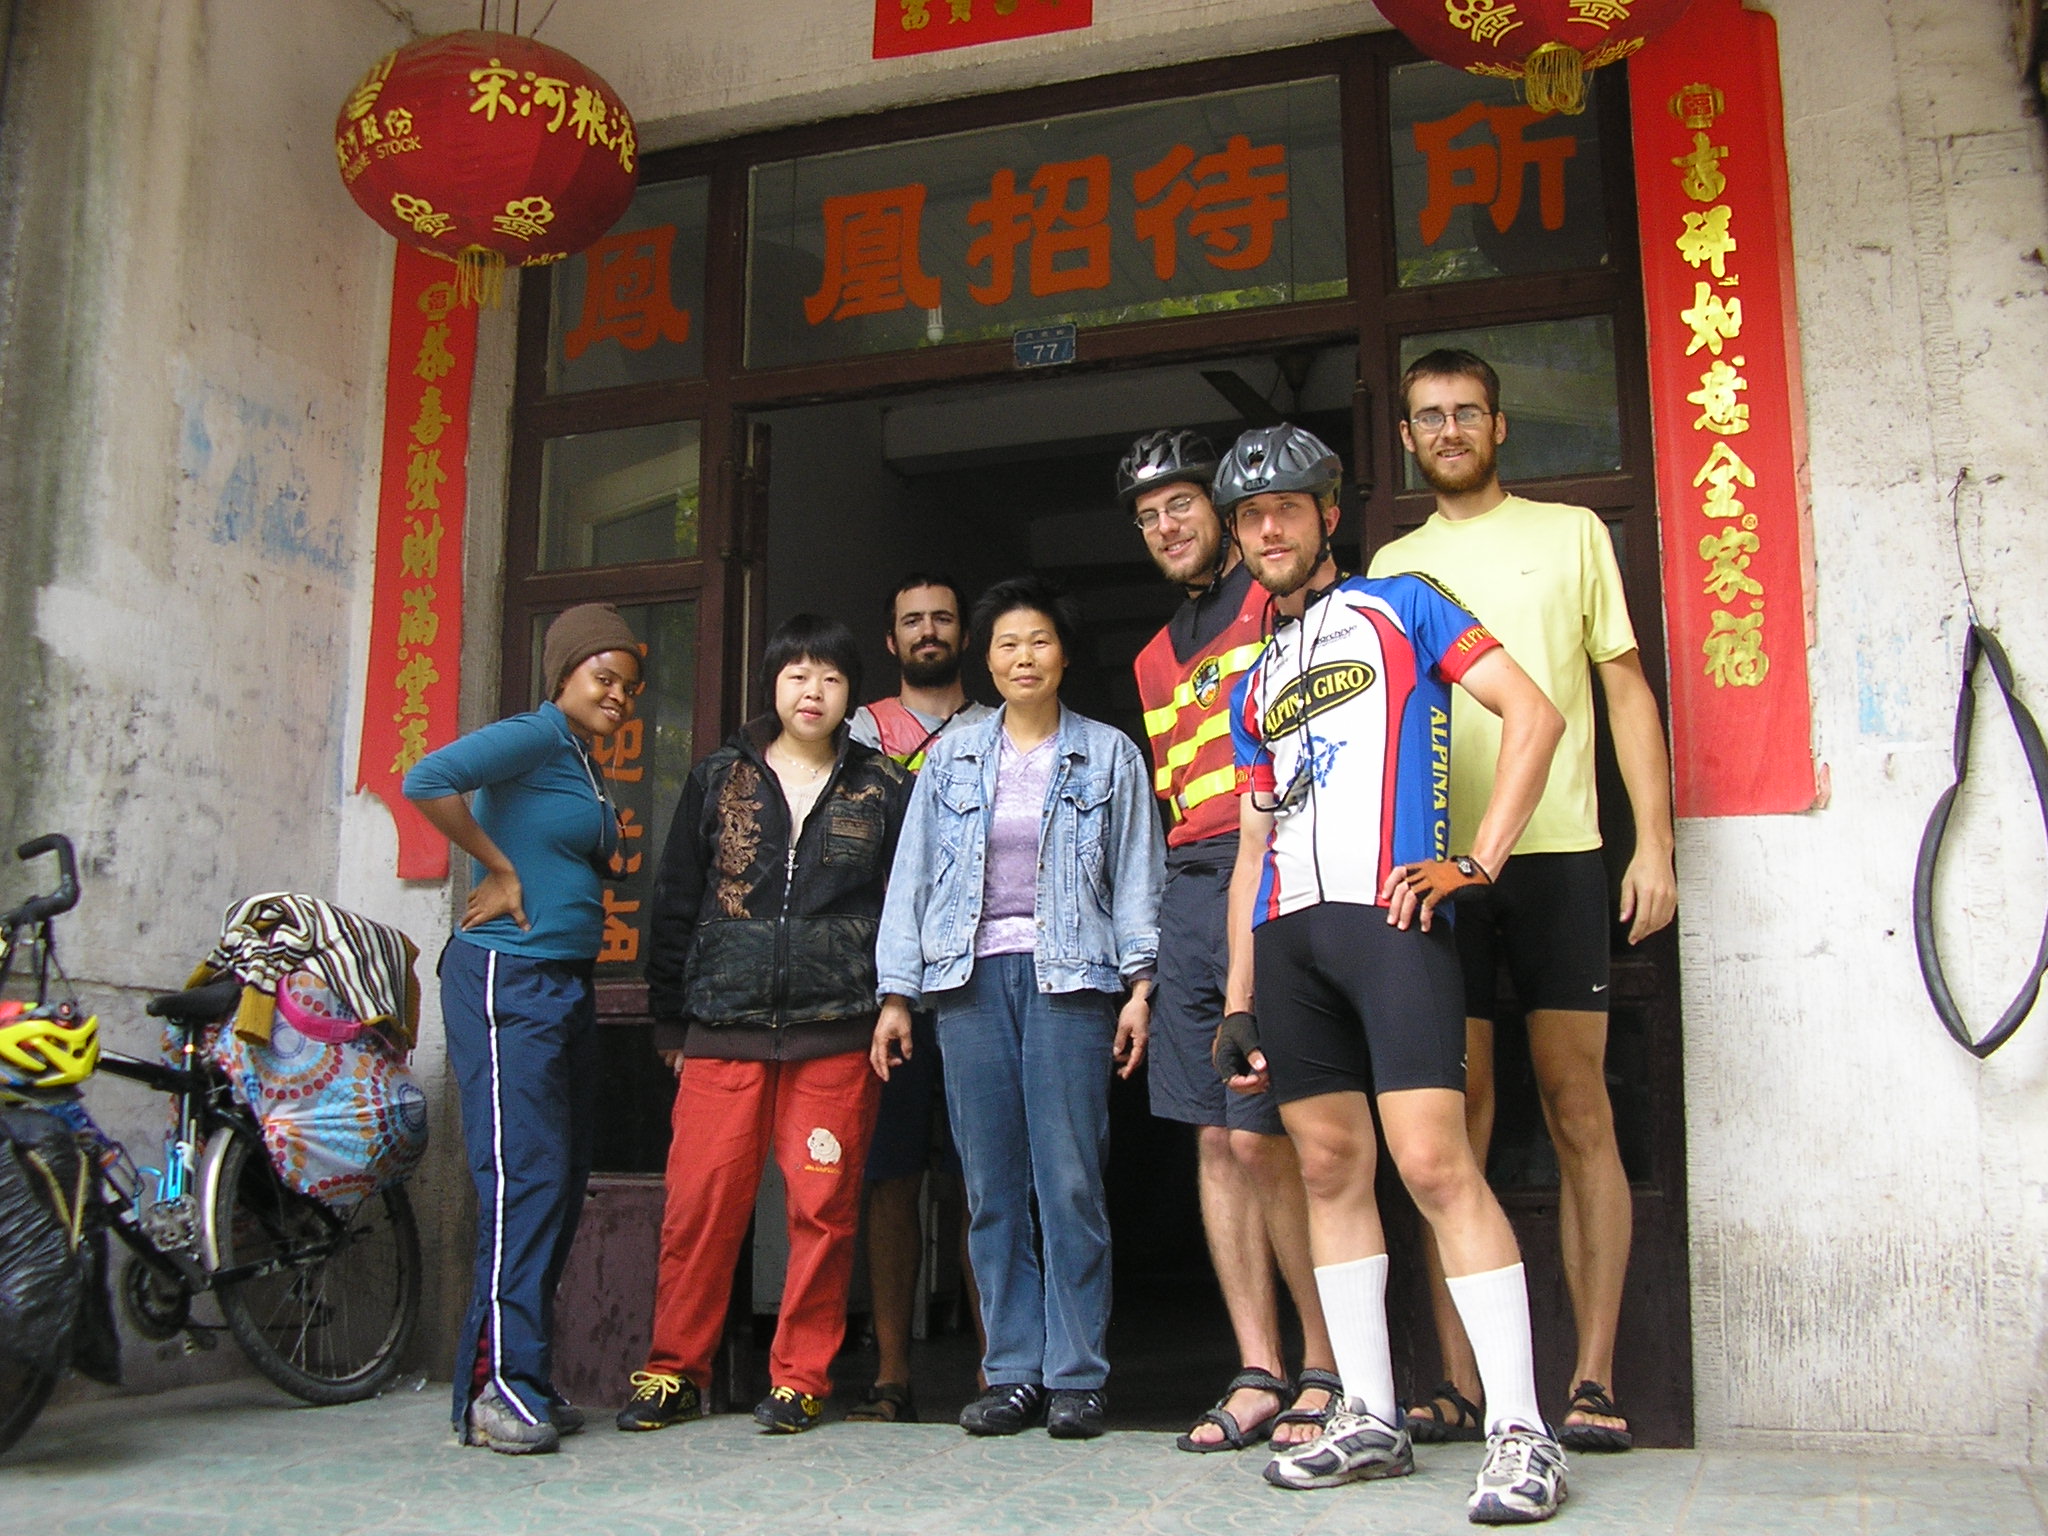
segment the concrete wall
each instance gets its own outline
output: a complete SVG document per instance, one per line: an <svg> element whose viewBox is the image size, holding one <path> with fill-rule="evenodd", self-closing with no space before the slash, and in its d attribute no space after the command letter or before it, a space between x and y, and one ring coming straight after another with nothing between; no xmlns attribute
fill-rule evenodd
<svg viewBox="0 0 2048 1536"><path fill-rule="evenodd" d="M1969 572L1979 612L2013 653L2024 699L2048 712L2048 532L2042 379L2048 376L2048 215L2041 124L2027 114L2006 30L2010 7L1925 0L1775 0L1780 28L1811 448L1818 629L1812 664L1817 747L1833 783L1828 808L1803 817L1693 823L1680 834L1699 1430L1705 1440L1831 1442L2039 1460L2048 1455L2048 1287L2048 1020L2039 1017L1982 1066L1944 1036L1920 986L1909 916L1913 860L1923 821L1946 783ZM1979 751L1938 896L1948 969L1980 1030L1996 1018L2037 946L2048 887L2041 814L1995 694L1980 695Z"/></svg>
<svg viewBox="0 0 2048 1536"><path fill-rule="evenodd" d="M2048 1031L2038 1019L1982 1066L1946 1040L1921 993L1908 918L1912 858L1923 819L1944 782L1968 568L1980 612L2007 640L2029 702L2045 712L2048 430L2048 210L2041 131L2019 89L2002 5L1931 0L1770 0L1781 27L1814 491L1816 744L1833 786L1828 807L1805 816L1686 824L1681 839L1699 1433L1711 1443L1799 1441L2048 1460L2048 1117ZM12 707L0 768L10 836L60 826L80 837L89 882L69 958L99 998L178 980L232 896L274 885L326 890L435 944L447 925L447 892L390 881L391 831L380 807L347 796L366 616L388 243L346 203L326 150L333 105L369 59L405 34L474 23L463 0L389 10L370 1L169 0L153 5L24 3L0 159L10 195L0 236L0 666ZM1377 23L1367 7L1286 0L1130 0L1087 32L876 66L868 61L865 4L677 7L660 0L563 7L542 37L585 58L633 102L654 145L886 106L1296 42ZM1940 898L1952 976L1979 1021L1996 1012L2034 948L2048 891L2040 809L1993 703ZM490 716L509 331L498 317L486 345L473 449L467 719ZM460 1276L461 1204L429 1179L427 1234ZM441 1100L433 1030L424 1071Z"/></svg>
<svg viewBox="0 0 2048 1536"><path fill-rule="evenodd" d="M64 957L118 1048L153 1050L156 1030L138 1012L145 993L180 986L235 898L279 887L337 896L432 943L448 904L439 886L407 891L363 872L391 868L389 818L381 819L382 859L348 854L367 816L347 795L366 641L391 244L345 197L329 148L335 107L369 61L404 38L402 25L372 0L273 5L261 0L21 0L0 154L7 192L0 255L0 670L8 723L0 766L5 841L56 828L72 835L80 852L85 899L63 927ZM163 1131L161 1100L103 1081L92 1103L147 1163ZM188 1360L131 1349L130 1380L146 1386L239 1367L234 1350ZM422 1074L438 1081L438 1030L429 1030ZM8 858L0 888L11 900L25 885Z"/></svg>

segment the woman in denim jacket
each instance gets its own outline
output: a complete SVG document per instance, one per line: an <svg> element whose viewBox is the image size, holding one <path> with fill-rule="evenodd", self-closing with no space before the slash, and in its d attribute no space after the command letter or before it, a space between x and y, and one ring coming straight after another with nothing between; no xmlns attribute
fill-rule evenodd
<svg viewBox="0 0 2048 1536"><path fill-rule="evenodd" d="M1057 693L1077 631L1070 602L1042 580L1024 577L992 587L975 607L973 633L986 638L989 668L1004 705L989 719L940 738L918 779L896 854L878 938L878 988L883 1004L873 1037L873 1068L883 1078L911 1052L911 1008L936 1009L949 1111L968 1189L970 1258L981 1283L988 1391L960 1415L969 1434L1013 1434L1043 1419L1054 1437L1087 1438L1103 1432L1111 1243L1104 1189L1110 1075L1128 1076L1144 1056L1165 854L1144 761L1126 735L1062 707Z"/></svg>

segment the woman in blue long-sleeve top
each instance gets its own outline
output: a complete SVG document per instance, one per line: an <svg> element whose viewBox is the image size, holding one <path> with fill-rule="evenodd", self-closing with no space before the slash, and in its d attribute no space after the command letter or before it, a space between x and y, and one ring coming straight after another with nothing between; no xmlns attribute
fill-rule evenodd
<svg viewBox="0 0 2048 1536"><path fill-rule="evenodd" d="M619 824L590 748L630 719L641 684L641 646L615 607L588 603L560 614L543 639L543 668L550 699L534 711L487 725L421 760L405 777L402 789L432 824L475 861L464 918L442 953L439 969L449 1056L458 1081L464 1133L480 1211L472 1299L458 1342L453 1412L462 1441L510 1454L554 1451L560 1434L581 1428L581 1416L554 1390L550 1372L553 1296L571 1246L590 1168L595 1091L593 967L603 927L602 881L619 843Z"/></svg>

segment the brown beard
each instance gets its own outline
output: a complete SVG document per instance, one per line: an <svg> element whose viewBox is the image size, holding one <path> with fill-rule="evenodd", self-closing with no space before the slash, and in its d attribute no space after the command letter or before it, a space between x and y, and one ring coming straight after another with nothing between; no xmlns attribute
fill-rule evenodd
<svg viewBox="0 0 2048 1536"><path fill-rule="evenodd" d="M920 659L915 652L899 658L899 669L903 682L913 687L924 688L948 686L958 678L961 666L959 651L951 647L945 647L942 655L929 660Z"/></svg>
<svg viewBox="0 0 2048 1536"><path fill-rule="evenodd" d="M1473 440L1472 454L1463 473L1446 474L1420 455L1414 456L1417 467L1425 481L1434 491L1446 494L1461 494L1484 487L1493 476L1497 465L1498 447L1489 438Z"/></svg>

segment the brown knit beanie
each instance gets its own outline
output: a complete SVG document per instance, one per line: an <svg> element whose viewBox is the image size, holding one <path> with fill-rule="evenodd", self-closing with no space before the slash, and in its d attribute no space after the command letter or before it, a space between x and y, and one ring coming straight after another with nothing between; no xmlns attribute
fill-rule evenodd
<svg viewBox="0 0 2048 1536"><path fill-rule="evenodd" d="M590 656L617 649L640 657L640 642L613 604L590 603L568 608L551 623L543 639L542 659L547 699L557 697L568 674Z"/></svg>

